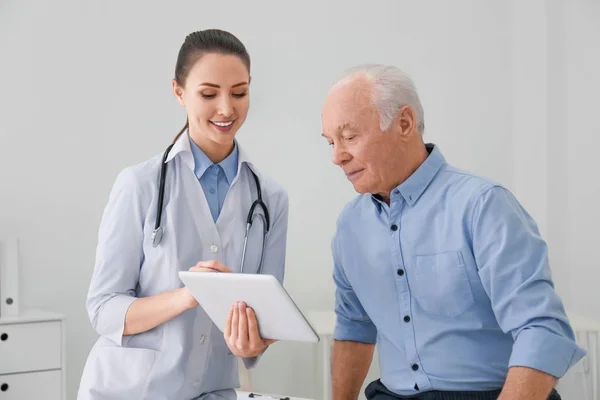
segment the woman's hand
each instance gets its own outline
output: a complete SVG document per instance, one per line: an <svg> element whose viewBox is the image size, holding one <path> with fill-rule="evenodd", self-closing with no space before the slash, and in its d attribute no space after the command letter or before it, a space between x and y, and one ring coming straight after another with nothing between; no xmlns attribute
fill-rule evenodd
<svg viewBox="0 0 600 400"><path fill-rule="evenodd" d="M228 273L232 272L230 269L218 261L214 260L204 261L199 262L194 266L189 269L189 271L196 272L224 272Z"/></svg>
<svg viewBox="0 0 600 400"><path fill-rule="evenodd" d="M189 271L194 272L219 272L230 273L231 271L230 269L221 263L215 260L211 260L209 261L203 261L199 262L194 266L189 269ZM193 308L199 305L199 304L186 286L180 289L180 303L185 310Z"/></svg>
<svg viewBox="0 0 600 400"><path fill-rule="evenodd" d="M229 312L224 334L225 340L232 353L238 357L245 358L254 357L259 355L265 351L267 347L276 341L270 339L266 340L261 338L258 329L258 325L254 311L243 302L238 302L231 307Z"/></svg>

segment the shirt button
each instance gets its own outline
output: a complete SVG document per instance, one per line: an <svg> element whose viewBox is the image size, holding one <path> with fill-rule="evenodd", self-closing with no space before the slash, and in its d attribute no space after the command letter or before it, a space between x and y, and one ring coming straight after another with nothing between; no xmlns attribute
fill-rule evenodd
<svg viewBox="0 0 600 400"><path fill-rule="evenodd" d="M398 227L396 224L394 224L391 226L391 230L393 231L397 231Z"/></svg>
<svg viewBox="0 0 600 400"><path fill-rule="evenodd" d="M200 338L200 343L203 344L205 343L206 339L205 335L201 335Z"/></svg>
<svg viewBox="0 0 600 400"><path fill-rule="evenodd" d="M404 271L403 269L399 269L398 268L397 273L399 276L403 276L404 275Z"/></svg>
<svg viewBox="0 0 600 400"><path fill-rule="evenodd" d="M408 315L404 317L404 322L410 322L411 318L410 320L410 315L409 317Z"/></svg>
<svg viewBox="0 0 600 400"><path fill-rule="evenodd" d="M413 364L411 368L412 368L413 371L417 371L419 368L419 367L417 364Z"/></svg>
<svg viewBox="0 0 600 400"><path fill-rule="evenodd" d="M214 194L215 193L215 189L214 188L210 188L209 190L211 194Z"/></svg>
<svg viewBox="0 0 600 400"><path fill-rule="evenodd" d="M218 246L217 246L213 244L210 248L211 252L216 253L218 250Z"/></svg>
<svg viewBox="0 0 600 400"><path fill-rule="evenodd" d="M200 384L200 382L201 381L197 380L193 382L193 387L198 387Z"/></svg>

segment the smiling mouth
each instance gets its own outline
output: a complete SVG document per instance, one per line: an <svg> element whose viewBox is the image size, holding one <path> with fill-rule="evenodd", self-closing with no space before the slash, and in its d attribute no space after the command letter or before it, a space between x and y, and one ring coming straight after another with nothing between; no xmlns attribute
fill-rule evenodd
<svg viewBox="0 0 600 400"><path fill-rule="evenodd" d="M230 126L232 125L234 121L209 121L213 124L219 127L225 128Z"/></svg>

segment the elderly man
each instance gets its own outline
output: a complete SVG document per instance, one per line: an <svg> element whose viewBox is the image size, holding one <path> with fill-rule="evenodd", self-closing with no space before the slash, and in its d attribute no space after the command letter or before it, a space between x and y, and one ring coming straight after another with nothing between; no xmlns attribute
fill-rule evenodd
<svg viewBox="0 0 600 400"><path fill-rule="evenodd" d="M535 223L511 193L503 186L448 165L437 145L423 142L424 115L417 92L410 78L392 66L366 65L350 70L329 92L322 111L323 135L333 147L333 162L341 167L359 195L345 207L338 219L337 231L332 243L337 318L332 355L332 391L334 400L356 399L371 363L375 344L379 351L381 378L368 385L365 393L368 399L491 399L514 400L561 399L554 386L558 378L586 354L577 346L561 301L554 289L548 262L547 248Z"/></svg>

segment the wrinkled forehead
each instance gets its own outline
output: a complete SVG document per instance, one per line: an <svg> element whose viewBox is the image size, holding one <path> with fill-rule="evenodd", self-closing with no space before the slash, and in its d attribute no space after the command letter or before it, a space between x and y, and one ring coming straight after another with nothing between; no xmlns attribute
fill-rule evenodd
<svg viewBox="0 0 600 400"><path fill-rule="evenodd" d="M323 105L322 116L323 133L327 135L335 135L342 127L369 128L372 123L378 124L378 117L377 112L372 102L372 98L370 86L365 82L358 82L354 81L333 88L327 96Z"/></svg>

